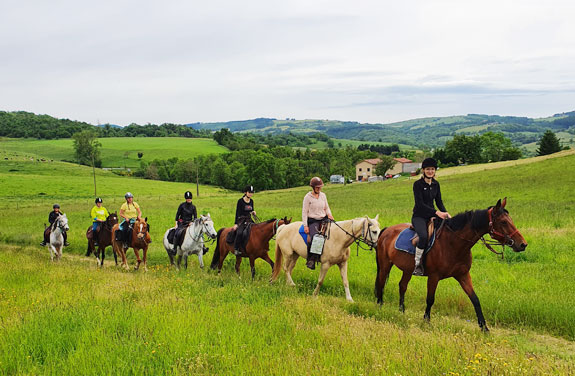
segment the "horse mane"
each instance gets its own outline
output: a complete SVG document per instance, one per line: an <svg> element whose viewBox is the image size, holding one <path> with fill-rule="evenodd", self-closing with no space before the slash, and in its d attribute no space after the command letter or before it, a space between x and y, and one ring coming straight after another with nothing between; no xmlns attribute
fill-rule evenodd
<svg viewBox="0 0 575 376"><path fill-rule="evenodd" d="M460 231L470 223L472 230L479 230L484 227L488 220L488 209L484 210L472 210L463 212L458 214L451 218L446 220L446 224L451 230L456 231Z"/></svg>
<svg viewBox="0 0 575 376"><path fill-rule="evenodd" d="M273 218L268 220L264 222L261 222L267 224L274 222L275 220L276 222L276 218Z"/></svg>

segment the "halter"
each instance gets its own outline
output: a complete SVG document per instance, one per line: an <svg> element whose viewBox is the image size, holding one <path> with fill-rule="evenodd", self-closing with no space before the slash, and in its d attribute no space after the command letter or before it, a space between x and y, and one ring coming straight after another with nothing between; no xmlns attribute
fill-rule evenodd
<svg viewBox="0 0 575 376"><path fill-rule="evenodd" d="M63 216L58 216L54 223L55 224L57 223L54 228L60 228L61 231L65 231L65 227L62 223L61 217Z"/></svg>

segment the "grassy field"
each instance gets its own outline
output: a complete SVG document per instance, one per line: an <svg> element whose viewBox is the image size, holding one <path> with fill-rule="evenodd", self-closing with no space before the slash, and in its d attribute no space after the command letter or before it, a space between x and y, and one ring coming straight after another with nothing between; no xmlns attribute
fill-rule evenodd
<svg viewBox="0 0 575 376"><path fill-rule="evenodd" d="M137 137L133 138L100 138L99 141L102 145L101 149L102 167L123 167L132 168L140 166L140 160L137 153L142 152L143 156L141 160L150 162L155 159L166 159L174 157L186 159L205 154L218 154L227 152L226 148L219 145L211 139L186 138ZM44 158L61 161L74 161L73 139L47 140L11 139L0 138L0 151L10 152L27 155L32 158Z"/></svg>
<svg viewBox="0 0 575 376"><path fill-rule="evenodd" d="M425 278L413 278L407 293L405 315L397 311L399 270L392 270L382 307L377 306L373 293L376 266L373 252L352 249L349 270L350 288L356 303L346 303L337 268L329 271L318 299L310 297L319 272L307 270L300 260L294 272L295 289L284 286L283 272L277 284L269 285L270 267L262 260L256 261L256 280L252 283L246 260L239 279L233 271L233 259L226 260L222 275L200 270L195 258L187 271L172 271L160 241L164 230L173 224L175 212L185 190L195 188L182 184L122 178L106 172L98 172L99 193L110 211L118 210L125 192L131 190L151 224L150 272L124 272L115 267L109 252L104 269L97 269L95 259L84 257L86 242L83 234L90 223L89 210L94 203L91 169L62 163L41 163L14 156L14 160L0 160L0 207L5 214L0 221L0 374L289 374L426 374L504 374L523 375L575 373L575 275L572 271L575 256L575 201L571 188L575 180L570 171L575 161L575 153L563 153L554 158L525 160L518 163L441 170L439 174L446 206L452 214L465 210L485 208L507 195L509 211L530 246L520 255L507 251L503 262L479 245L474 247L474 264L471 272L491 333L486 336L479 331L471 302L453 279L440 282L430 324L422 321L426 295ZM411 180L400 180L325 187L336 220L379 214L382 227L410 220L412 204ZM69 217L71 247L66 249L62 263L50 264L48 250L38 246L51 204L57 200ZM261 219L287 215L299 219L302 199L308 188L255 193L255 206ZM235 202L242 194L200 186L200 197L193 198L199 212L210 211L217 228L233 224Z"/></svg>

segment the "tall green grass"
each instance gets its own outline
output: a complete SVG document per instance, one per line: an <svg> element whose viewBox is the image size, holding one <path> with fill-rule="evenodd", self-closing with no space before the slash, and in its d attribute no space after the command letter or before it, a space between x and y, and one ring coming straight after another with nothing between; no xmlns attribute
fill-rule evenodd
<svg viewBox="0 0 575 376"><path fill-rule="evenodd" d="M90 223L89 210L93 204L91 169L60 163L43 164L24 160L0 162L0 242L0 366L0 374L108 374L112 373L277 374L572 374L575 370L575 302L573 265L575 200L570 189L575 179L569 171L575 160L573 155L473 173L442 171L440 178L445 204L451 213L485 208L507 195L510 214L530 245L521 255L507 251L503 262L479 245L473 248L474 262L471 273L491 334L481 334L470 301L453 279L440 282L430 324L421 320L425 308L426 278L413 278L406 296L406 314L397 312L400 271L393 269L384 296L383 308L376 305L373 293L376 266L373 252L352 249L349 269L350 289L356 303L346 303L337 267L329 271L318 299L310 298L318 273L306 269L300 261L293 274L297 288L285 288L283 275L277 284L269 285L270 267L261 260L256 261L256 280L252 283L246 259L239 279L232 268L235 261L228 257L221 275L200 270L194 257L187 271L170 270L160 237L173 223L177 206L190 185L123 178L101 171L97 178L107 209L118 210L126 190L132 191L150 222L153 241L150 250L150 272L123 272L114 266L109 250L105 268L97 269L95 259L82 257L86 244L84 233ZM382 227L410 220L412 206L411 179L325 187L334 216L340 220L379 213ZM70 243L62 263L50 263L47 249L36 246L52 203L57 200L70 219ZM254 194L256 209L261 218L289 216L299 221L302 201L308 187ZM200 187L200 196L193 199L199 211L210 211L217 228L233 224L235 202L242 194L209 187Z"/></svg>

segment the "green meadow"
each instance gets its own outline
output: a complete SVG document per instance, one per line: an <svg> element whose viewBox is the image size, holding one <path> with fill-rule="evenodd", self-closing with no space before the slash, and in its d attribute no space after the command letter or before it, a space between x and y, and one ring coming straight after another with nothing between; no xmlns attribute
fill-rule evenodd
<svg viewBox="0 0 575 376"><path fill-rule="evenodd" d="M256 279L251 281L247 259L238 277L232 268L235 261L228 257L220 275L200 268L194 255L187 271L172 270L160 240L165 230L173 225L175 213L185 190L191 190L199 212L210 212L217 228L233 224L235 203L242 194L202 185L198 198L195 185L123 178L105 171L97 171L97 191L110 211L119 210L125 191L132 191L150 223L153 242L149 254L149 272L123 271L115 266L109 248L104 268L99 269L94 258L84 257L86 242L84 234L90 224L89 211L93 205L94 191L92 169L61 162L36 162L7 148L0 151L0 262L0 374L220 374L465 375L567 375L575 373L575 272L575 199L572 192L575 155L571 150L550 158L536 158L513 164L476 166L438 171L445 203L451 214L494 205L499 198L508 197L507 209L530 246L520 255L506 249L503 261L478 244L474 248L471 275L491 332L485 335L479 330L472 304L455 280L440 281L430 323L423 321L427 279L414 277L407 290L404 315L398 311L398 284L401 273L393 268L381 307L376 304L373 292L376 268L374 252L353 247L349 268L350 290L356 303L346 303L338 268L330 269L318 298L310 297L319 275L299 261L293 275L297 288L286 287L283 271L277 283L269 285L270 267L262 260L256 260ZM336 220L379 214L381 227L410 220L413 202L410 178L324 187ZM309 188L256 192L254 199L259 218L286 217L300 218L302 198ZM53 202L58 202L70 219L69 243L61 263L51 263L48 250L38 245ZM213 254L213 244L207 256L207 270ZM130 250L129 261L133 267L135 259ZM275 258L272 241L270 255Z"/></svg>
<svg viewBox="0 0 575 376"><path fill-rule="evenodd" d="M166 159L176 157L182 159L187 159L206 154L218 154L227 152L226 148L218 144L212 139L170 137L166 143L166 138L158 137L116 137L114 138L103 138L97 139L101 144L102 167L115 167L132 168L139 167L141 160L150 162L155 159ZM13 139L0 138L0 150L28 156L32 158L42 158L61 161L75 161L73 139L45 140ZM143 153L142 159L137 158L139 152Z"/></svg>

